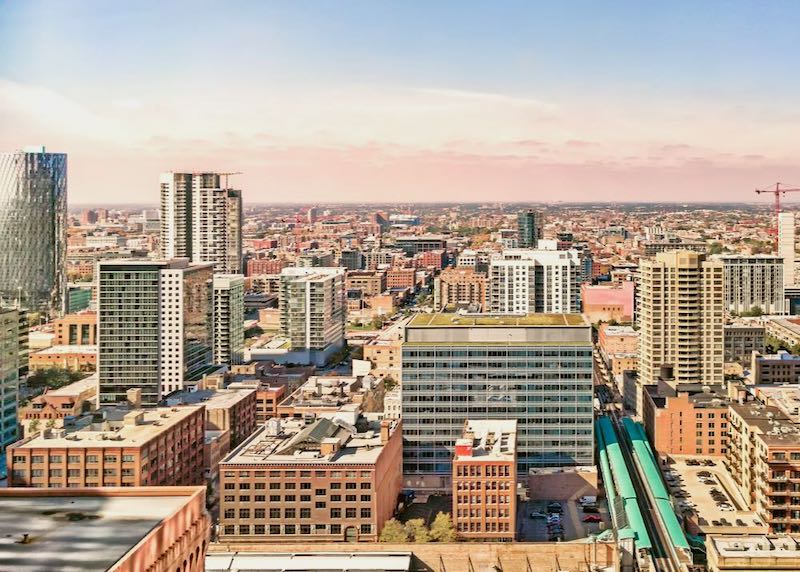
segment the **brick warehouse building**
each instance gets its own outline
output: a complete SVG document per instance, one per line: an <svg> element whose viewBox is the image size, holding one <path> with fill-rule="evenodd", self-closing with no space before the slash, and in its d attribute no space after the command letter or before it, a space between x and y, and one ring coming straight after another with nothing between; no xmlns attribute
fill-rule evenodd
<svg viewBox="0 0 800 572"><path fill-rule="evenodd" d="M402 440L400 423L387 421L365 425L360 420L358 429L323 418L307 426L302 420L271 419L263 428L220 463L221 500L220 505L220 541L245 543L322 542L342 541L377 542L385 521L393 517L402 483Z"/></svg>
<svg viewBox="0 0 800 572"><path fill-rule="evenodd" d="M45 429L8 447L7 454L9 486L46 488L51 487L81 488L106 486L195 485L203 484L204 440L204 406L186 406L178 408L157 408L145 410L103 409L79 419L63 429Z"/></svg>

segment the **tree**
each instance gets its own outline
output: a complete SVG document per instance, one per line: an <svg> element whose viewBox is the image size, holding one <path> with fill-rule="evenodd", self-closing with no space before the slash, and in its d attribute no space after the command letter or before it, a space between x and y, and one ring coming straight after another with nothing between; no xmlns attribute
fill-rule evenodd
<svg viewBox="0 0 800 572"><path fill-rule="evenodd" d="M456 539L456 532L450 513L439 512L435 518L430 528L430 535L432 540L438 542L454 542Z"/></svg>
<svg viewBox="0 0 800 572"><path fill-rule="evenodd" d="M412 519L406 522L405 529L407 534L414 543L425 543L430 542L431 538L429 530L426 527L423 519L419 518L420 519Z"/></svg>
<svg viewBox="0 0 800 572"><path fill-rule="evenodd" d="M386 375L383 380L384 386L385 391L391 391L395 386L396 388L397 383L391 375Z"/></svg>
<svg viewBox="0 0 800 572"><path fill-rule="evenodd" d="M405 526L397 520L393 518L385 523L380 535L380 542L389 543L407 543L409 540L409 535Z"/></svg>

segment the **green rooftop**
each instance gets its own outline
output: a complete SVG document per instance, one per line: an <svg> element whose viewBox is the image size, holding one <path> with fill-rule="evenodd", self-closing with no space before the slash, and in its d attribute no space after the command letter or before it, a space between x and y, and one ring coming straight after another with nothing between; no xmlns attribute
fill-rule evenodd
<svg viewBox="0 0 800 572"><path fill-rule="evenodd" d="M408 325L414 327L437 326L463 326L467 327L474 326L587 326L588 324L581 314L555 314L535 313L524 315L495 315L491 314L481 315L467 315L445 312L426 314L417 314Z"/></svg>

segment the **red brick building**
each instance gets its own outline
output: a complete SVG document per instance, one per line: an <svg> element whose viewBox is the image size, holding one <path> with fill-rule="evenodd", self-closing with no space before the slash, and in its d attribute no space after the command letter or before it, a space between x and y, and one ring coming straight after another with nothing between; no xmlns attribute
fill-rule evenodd
<svg viewBox="0 0 800 572"><path fill-rule="evenodd" d="M203 483L205 410L203 406L186 406L178 408L127 409L107 408L82 418L63 428L43 428L31 436L7 447L7 459L9 486L42 488L55 487L73 488L119 486L126 487L160 485L199 485Z"/></svg>
<svg viewBox="0 0 800 572"><path fill-rule="evenodd" d="M250 276L266 274L280 274L281 270L289 264L285 259L276 259L251 259L247 261L247 275Z"/></svg>
<svg viewBox="0 0 800 572"><path fill-rule="evenodd" d="M220 463L220 541L241 543L330 542L376 542L385 522L393 517L402 485L402 439L400 421L373 423L360 433L351 427L322 417L308 426L303 420L274 419Z"/></svg>
<svg viewBox="0 0 800 572"><path fill-rule="evenodd" d="M503 541L514 541L516 533L516 420L467 420L465 424L462 438L456 441L452 468L453 498L453 520L458 536L463 539L472 539Z"/></svg>

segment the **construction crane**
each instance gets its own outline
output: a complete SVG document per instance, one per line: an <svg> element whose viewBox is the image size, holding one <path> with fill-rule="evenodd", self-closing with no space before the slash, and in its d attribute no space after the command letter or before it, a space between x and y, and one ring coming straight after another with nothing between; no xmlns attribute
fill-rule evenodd
<svg viewBox="0 0 800 572"><path fill-rule="evenodd" d="M755 189L756 194L769 193L774 194L775 227L771 232L775 234L776 237L775 242L776 252L778 248L778 218L781 211L781 196L786 194L788 192L800 192L800 187L783 187L782 183L778 182L771 186L761 189Z"/></svg>
<svg viewBox="0 0 800 572"><path fill-rule="evenodd" d="M225 182L224 186L225 190L230 188L228 184L228 177L232 175L237 175L244 174L241 172L221 172L216 174L226 177L225 178Z"/></svg>

